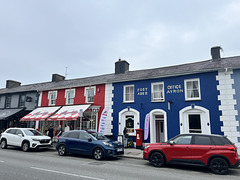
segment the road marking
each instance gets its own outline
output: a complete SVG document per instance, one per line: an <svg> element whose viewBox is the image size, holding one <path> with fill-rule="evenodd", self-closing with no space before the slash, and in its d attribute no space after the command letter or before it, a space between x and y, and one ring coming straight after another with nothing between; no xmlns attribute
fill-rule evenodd
<svg viewBox="0 0 240 180"><path fill-rule="evenodd" d="M59 174L67 175L72 176L85 178L90 179L99 180L103 180L105 179L96 178L88 176L81 175L75 174L64 172L58 171L47 169L40 168L36 167L31 167L32 169L36 169L37 170L51 172Z"/></svg>
<svg viewBox="0 0 240 180"><path fill-rule="evenodd" d="M0 160L0 163L4 163L5 162Z"/></svg>

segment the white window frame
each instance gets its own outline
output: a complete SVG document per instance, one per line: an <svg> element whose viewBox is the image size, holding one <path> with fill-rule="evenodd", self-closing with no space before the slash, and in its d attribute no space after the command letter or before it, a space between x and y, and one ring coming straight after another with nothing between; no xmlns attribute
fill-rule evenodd
<svg viewBox="0 0 240 180"><path fill-rule="evenodd" d="M200 79L198 78L194 78L196 79L188 79L184 80L184 84L185 88L184 87L185 91L185 100L188 101L197 100L201 100L201 92L200 83ZM187 82L194 82L192 81L197 81L198 83L198 87L199 97L188 97L188 95Z"/></svg>
<svg viewBox="0 0 240 180"><path fill-rule="evenodd" d="M156 83L151 83L151 101L154 102L164 102L165 100L165 95L164 86L164 82L154 82ZM161 91L163 96L159 98L154 98L153 94L154 92L154 87L153 89L154 85L162 85L163 87L160 91L160 93Z"/></svg>
<svg viewBox="0 0 240 180"><path fill-rule="evenodd" d="M130 103L134 102L134 93L135 89L134 91L134 85L126 85L124 86L123 95L123 102L126 103ZM126 88L131 88L129 87L133 87L133 99L129 100L126 100Z"/></svg>
<svg viewBox="0 0 240 180"><path fill-rule="evenodd" d="M96 94L96 86L92 86L90 87L85 87L84 95L85 97L85 103L94 103L94 98ZM94 93L93 101L89 101L88 94L88 93L90 89L93 89Z"/></svg>
<svg viewBox="0 0 240 180"><path fill-rule="evenodd" d="M54 106L56 103L57 95L57 91L50 91L48 92L49 106ZM55 95L55 99L52 99L53 96L51 95ZM54 104L53 102L54 100Z"/></svg>
<svg viewBox="0 0 240 180"><path fill-rule="evenodd" d="M66 90L65 91L66 105L69 105L74 104L75 93L75 89L68 89ZM70 98L69 97L69 93L73 92L71 93L73 93L73 97L71 99L73 99L72 104L70 101L69 103Z"/></svg>

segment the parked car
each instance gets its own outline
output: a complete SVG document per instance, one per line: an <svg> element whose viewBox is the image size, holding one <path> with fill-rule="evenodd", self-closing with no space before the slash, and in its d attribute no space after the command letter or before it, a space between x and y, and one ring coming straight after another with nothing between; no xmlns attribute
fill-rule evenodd
<svg viewBox="0 0 240 180"><path fill-rule="evenodd" d="M21 147L23 151L29 151L27 150L32 149L48 148L50 147L52 143L50 137L43 135L38 131L34 129L30 128L9 128L4 132L2 133L0 141L1 143L1 148L4 149L8 147L8 146L12 146Z"/></svg>
<svg viewBox="0 0 240 180"><path fill-rule="evenodd" d="M239 166L240 161L237 152L237 147L228 139L224 136L218 135L189 134L181 134L171 139L166 143L156 143L148 144L145 148L143 154L143 158L150 161L151 164L156 167L160 167L166 164L180 164L193 165L204 166L208 167L216 174L225 174L228 172L228 168L234 168Z"/></svg>
<svg viewBox="0 0 240 180"><path fill-rule="evenodd" d="M56 146L57 151L60 156L66 155L69 153L74 153L92 156L97 160L100 160L104 158L111 157L118 157L123 155L124 154L124 150L123 145L119 142L110 141L107 137L100 133L93 131L78 130L74 130L72 131L66 132L61 136L60 137L58 142Z"/></svg>

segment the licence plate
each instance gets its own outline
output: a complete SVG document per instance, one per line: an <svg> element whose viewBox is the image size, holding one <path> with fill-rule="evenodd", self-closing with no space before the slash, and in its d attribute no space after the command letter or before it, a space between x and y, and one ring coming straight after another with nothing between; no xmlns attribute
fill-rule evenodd
<svg viewBox="0 0 240 180"><path fill-rule="evenodd" d="M117 151L118 152L123 151L123 149L122 148L118 148Z"/></svg>

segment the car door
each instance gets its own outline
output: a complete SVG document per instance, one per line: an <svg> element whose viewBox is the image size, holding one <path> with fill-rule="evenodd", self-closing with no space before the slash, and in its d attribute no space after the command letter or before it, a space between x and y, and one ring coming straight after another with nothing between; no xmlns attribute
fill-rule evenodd
<svg viewBox="0 0 240 180"><path fill-rule="evenodd" d="M69 134L67 138L66 137L66 142L65 142L67 146L69 152L74 153L80 153L81 151L80 152L79 147L81 147L81 142L79 140L79 133L78 131L74 131L70 133Z"/></svg>
<svg viewBox="0 0 240 180"><path fill-rule="evenodd" d="M94 143L95 139L94 141L87 132L83 131L81 131L80 134L81 150L82 154L84 154L91 155L92 153L92 151L95 146L95 141Z"/></svg>
<svg viewBox="0 0 240 180"><path fill-rule="evenodd" d="M206 164L211 151L214 150L215 146L213 142L212 141L211 137L206 135L194 135L193 138L193 142L191 150L192 154L192 159L193 163L198 164Z"/></svg>
<svg viewBox="0 0 240 180"><path fill-rule="evenodd" d="M192 158L191 151L192 135L180 135L173 139L172 138L173 144L170 144L165 152L166 153L167 161L177 162L181 163L183 162L187 162L187 163L191 162L191 156Z"/></svg>
<svg viewBox="0 0 240 180"><path fill-rule="evenodd" d="M16 146L21 147L21 146L23 139L24 135L22 131L23 130L17 129L13 139L13 144Z"/></svg>
<svg viewBox="0 0 240 180"><path fill-rule="evenodd" d="M7 138L6 136L7 140L7 144L10 145L14 145L14 141L16 134L17 129L10 129L9 132L8 130L6 134Z"/></svg>

